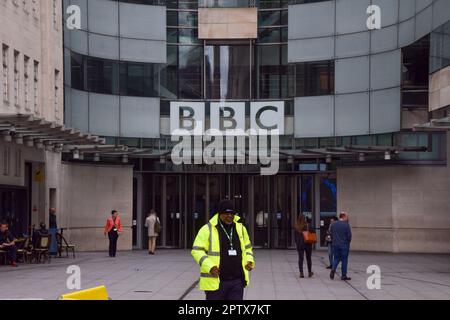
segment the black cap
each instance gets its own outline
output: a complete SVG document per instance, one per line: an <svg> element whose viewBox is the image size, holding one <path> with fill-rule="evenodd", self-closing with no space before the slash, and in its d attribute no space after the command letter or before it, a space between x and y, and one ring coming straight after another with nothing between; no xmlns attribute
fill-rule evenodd
<svg viewBox="0 0 450 320"><path fill-rule="evenodd" d="M218 208L218 212L221 213L235 213L234 203L230 200L227 199L225 200L220 201Z"/></svg>

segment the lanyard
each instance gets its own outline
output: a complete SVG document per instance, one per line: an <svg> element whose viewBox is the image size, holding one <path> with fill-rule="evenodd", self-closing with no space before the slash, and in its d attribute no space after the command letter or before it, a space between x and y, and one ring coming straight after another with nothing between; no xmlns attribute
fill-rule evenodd
<svg viewBox="0 0 450 320"><path fill-rule="evenodd" d="M224 227L220 221L219 223L220 225L225 234L229 240L230 244L231 250L233 250L233 227L231 227L231 236L229 235Z"/></svg>

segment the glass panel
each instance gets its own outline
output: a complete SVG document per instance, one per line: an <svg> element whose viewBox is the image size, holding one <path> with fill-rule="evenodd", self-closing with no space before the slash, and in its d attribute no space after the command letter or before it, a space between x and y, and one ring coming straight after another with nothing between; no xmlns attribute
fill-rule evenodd
<svg viewBox="0 0 450 320"><path fill-rule="evenodd" d="M334 62L330 61L322 61L320 62L315 62L301 63L296 65L296 96L300 97L303 96L328 95L334 93Z"/></svg>
<svg viewBox="0 0 450 320"><path fill-rule="evenodd" d="M167 228L164 227L165 223L166 224L164 219L166 218L165 212L163 212L163 208L162 204L163 198L163 188L160 187L163 185L163 177L161 176L153 176L152 183L152 188L154 196L154 198L149 200L151 200L151 201L149 210L153 208L157 213L158 217L159 217L164 229L163 232L167 232ZM163 236L159 236L157 239L157 244L161 245ZM146 248L148 249L148 241L146 244Z"/></svg>
<svg viewBox="0 0 450 320"><path fill-rule="evenodd" d="M281 23L281 12L279 11L261 11L259 12L258 21L258 25L262 27L263 26L273 26L280 25Z"/></svg>
<svg viewBox="0 0 450 320"><path fill-rule="evenodd" d="M258 80L258 98L262 99L279 98L280 96L281 85L280 80L284 70L280 64L281 62L280 60L281 50L280 46L277 45L273 46L257 46Z"/></svg>
<svg viewBox="0 0 450 320"><path fill-rule="evenodd" d="M197 99L201 99L203 97L202 90L202 70L203 52L203 48L199 46L179 46L179 72L178 70L179 78L179 98Z"/></svg>
<svg viewBox="0 0 450 320"><path fill-rule="evenodd" d="M308 218L312 219L313 217L313 195L314 181L313 176L301 176L300 179L300 187L301 185L300 192L299 202L300 214L301 214Z"/></svg>
<svg viewBox="0 0 450 320"><path fill-rule="evenodd" d="M283 3L286 1L274 0L259 0L259 8L263 9L276 8L280 8L284 5L287 5L287 3Z"/></svg>
<svg viewBox="0 0 450 320"><path fill-rule="evenodd" d="M430 72L432 73L442 69L450 65L450 21L448 22L431 33L431 48L430 57L431 55Z"/></svg>
<svg viewBox="0 0 450 320"><path fill-rule="evenodd" d="M288 10L282 10L281 13L281 25L286 25L287 27L288 23Z"/></svg>
<svg viewBox="0 0 450 320"><path fill-rule="evenodd" d="M176 11L167 11L167 26L177 26L178 24L178 15Z"/></svg>
<svg viewBox="0 0 450 320"><path fill-rule="evenodd" d="M85 90L84 83L84 78L83 61L83 57L80 55L72 53L71 56L71 84L72 88L80 90Z"/></svg>
<svg viewBox="0 0 450 320"><path fill-rule="evenodd" d="M176 99L177 97L178 79L177 75L178 59L178 53L177 46L167 46L167 63L161 67L160 82L160 93L161 97L172 99Z"/></svg>
<svg viewBox="0 0 450 320"><path fill-rule="evenodd" d="M230 8L247 7L251 7L255 6L255 0L199 0L199 7L204 8Z"/></svg>
<svg viewBox="0 0 450 320"><path fill-rule="evenodd" d="M87 87L88 91L99 93L110 94L118 94L118 64L111 61L89 58L87 58Z"/></svg>
<svg viewBox="0 0 450 320"><path fill-rule="evenodd" d="M221 184L222 180L220 176L210 176L209 179L209 216L212 217L217 211L218 206L224 192Z"/></svg>
<svg viewBox="0 0 450 320"><path fill-rule="evenodd" d="M170 43L178 43L178 29L174 28L167 28L167 42Z"/></svg>
<svg viewBox="0 0 450 320"><path fill-rule="evenodd" d="M246 45L240 45L224 46L215 45L215 46L205 46L206 68L207 98L214 99L246 99L250 98L250 46Z"/></svg>
<svg viewBox="0 0 450 320"><path fill-rule="evenodd" d="M200 43L200 40L198 38L198 29L178 29L178 31L179 37L178 42L182 44L196 44Z"/></svg>
<svg viewBox="0 0 450 320"><path fill-rule="evenodd" d="M291 214L292 210L291 203L291 191L292 189L290 184L291 180L289 176L277 176L275 179L277 191L276 190L276 195L274 212L272 216L271 241L273 245L272 248L287 248L291 243Z"/></svg>
<svg viewBox="0 0 450 320"><path fill-rule="evenodd" d="M120 86L122 95L131 96L157 96L157 74L154 70L153 65L146 64L132 63L121 63L120 70Z"/></svg>
<svg viewBox="0 0 450 320"><path fill-rule="evenodd" d="M330 224L331 217L337 216L337 182L336 178L329 178L321 177L320 182L320 218L321 222L320 227L320 246L324 247L328 245L325 243L326 232Z"/></svg>
<svg viewBox="0 0 450 320"><path fill-rule="evenodd" d="M248 212L248 179L246 176L234 175L232 177L231 189L232 188L231 194L233 201L234 199L235 207L236 211L242 219L245 226L250 230L250 221L246 220L249 217Z"/></svg>
<svg viewBox="0 0 450 320"><path fill-rule="evenodd" d="M169 246L178 247L180 239L180 223L182 215L180 206L181 202L180 185L181 181L181 177L177 176L166 176L166 210L167 208L166 217L166 245Z"/></svg>
<svg viewBox="0 0 450 320"><path fill-rule="evenodd" d="M255 232L254 239L254 246L268 248L269 244L268 242L269 214L269 201L268 203L269 194L268 177L254 176L254 214L255 218L254 231Z"/></svg>
<svg viewBox="0 0 450 320"><path fill-rule="evenodd" d="M178 8L181 9L197 9L198 7L198 0L179 0L178 3Z"/></svg>
<svg viewBox="0 0 450 320"><path fill-rule="evenodd" d="M167 8L173 9L177 9L178 7L178 0L166 0L166 4Z"/></svg>
<svg viewBox="0 0 450 320"><path fill-rule="evenodd" d="M408 147L409 146L414 147L418 146L418 135L413 133L403 133L399 135L399 140L400 146L404 147ZM403 160L416 160L417 158L417 153L415 152L403 152L398 156Z"/></svg>
<svg viewBox="0 0 450 320"><path fill-rule="evenodd" d="M258 43L280 43L281 41L281 32L280 28L269 28L267 29L259 29Z"/></svg>
<svg viewBox="0 0 450 320"><path fill-rule="evenodd" d="M194 240L198 232L203 225L207 222L206 217L206 176L186 176L187 190L187 201L188 205L187 212L187 242L188 240L187 246L190 247Z"/></svg>
<svg viewBox="0 0 450 320"><path fill-rule="evenodd" d="M192 27L196 27L198 24L198 16L197 12L189 11L180 11L178 14L178 24L179 26Z"/></svg>
<svg viewBox="0 0 450 320"><path fill-rule="evenodd" d="M429 75L430 37L426 36L409 46L402 49L402 57L403 61L402 72L402 83L403 87L428 87Z"/></svg>

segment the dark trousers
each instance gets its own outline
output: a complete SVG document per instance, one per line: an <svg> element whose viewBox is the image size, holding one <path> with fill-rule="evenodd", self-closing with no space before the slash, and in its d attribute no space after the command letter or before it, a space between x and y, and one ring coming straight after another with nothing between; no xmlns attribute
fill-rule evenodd
<svg viewBox="0 0 450 320"><path fill-rule="evenodd" d="M334 257L333 262L333 267L332 265L333 270L336 270L340 262L342 262L342 277L348 276L347 275L348 258L349 254L349 246L333 246L333 253Z"/></svg>
<svg viewBox="0 0 450 320"><path fill-rule="evenodd" d="M299 269L303 274L303 270L304 256L306 253L306 256L308 272L311 272L312 270L312 245L305 244L304 246L300 247L297 249L299 257Z"/></svg>
<svg viewBox="0 0 450 320"><path fill-rule="evenodd" d="M244 281L241 279L237 279L235 280L225 280L220 282L219 290L215 291L206 291L206 301L215 300L228 300L239 301L243 300L244 290Z"/></svg>
<svg viewBox="0 0 450 320"><path fill-rule="evenodd" d="M111 230L108 234L109 240L109 255L110 257L114 257L116 256L118 236L118 232L116 231Z"/></svg>
<svg viewBox="0 0 450 320"><path fill-rule="evenodd" d="M334 258L332 257L334 256L333 251L332 243L328 243L327 245L328 247L329 263L330 266L333 266L333 262Z"/></svg>
<svg viewBox="0 0 450 320"><path fill-rule="evenodd" d="M10 262L16 262L17 260L17 248L14 244L14 246L6 247L0 250L6 251L7 253L7 257L8 257Z"/></svg>

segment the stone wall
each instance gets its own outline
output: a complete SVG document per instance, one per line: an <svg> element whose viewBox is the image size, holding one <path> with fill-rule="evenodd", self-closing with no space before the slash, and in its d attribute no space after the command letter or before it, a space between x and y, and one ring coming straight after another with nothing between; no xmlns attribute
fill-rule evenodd
<svg viewBox="0 0 450 320"><path fill-rule="evenodd" d="M349 212L354 236L351 247L356 250L398 252L413 252L450 253L450 168L446 166L381 166L379 167L362 167L338 168L337 172L338 190L338 212L343 211ZM450 133L446 139L450 141Z"/></svg>
<svg viewBox="0 0 450 320"><path fill-rule="evenodd" d="M108 250L108 239L102 234L106 221L113 209L119 211L124 229L118 243L118 250L132 250L132 215L133 207L132 196L133 188L132 184L133 171L131 166L86 165L62 163L60 185L61 195L58 216L58 227L69 228L63 232L70 242L76 245L78 251L91 251Z"/></svg>

